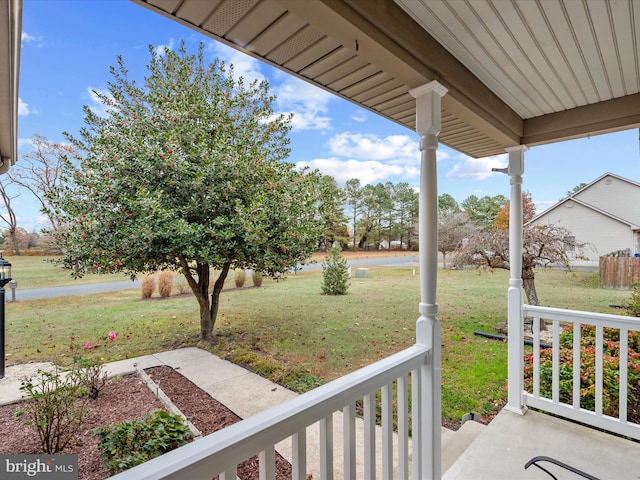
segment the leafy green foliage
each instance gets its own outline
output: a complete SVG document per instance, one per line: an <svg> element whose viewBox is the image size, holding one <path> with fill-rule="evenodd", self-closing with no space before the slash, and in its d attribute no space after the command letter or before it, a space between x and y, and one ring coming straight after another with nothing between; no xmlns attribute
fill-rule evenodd
<svg viewBox="0 0 640 480"><path fill-rule="evenodd" d="M631 296L623 305L623 306L627 311L630 316L636 317L640 317L640 284L636 283L630 284Z"/></svg>
<svg viewBox="0 0 640 480"><path fill-rule="evenodd" d="M602 395L603 413L614 417L618 415L620 378L619 374L620 356L620 331L616 329L604 328L603 333L603 391ZM582 325L580 356L581 367L580 376L580 404L581 408L593 410L595 406L595 364L596 344L595 327ZM559 368L560 376L559 393L561 402L571 404L573 391L573 326L567 326L560 335L560 363ZM636 400L634 387L640 379L640 333L631 331L629 335L628 369L629 403ZM552 349L542 349L540 363L540 395L551 399L552 391ZM528 352L525 356L525 389L531 392L533 387L533 354Z"/></svg>
<svg viewBox="0 0 640 480"><path fill-rule="evenodd" d="M323 269L323 274L322 293L328 295L341 295L346 294L349 286L349 282L347 260L341 256L339 249L332 248L322 265Z"/></svg>
<svg viewBox="0 0 640 480"><path fill-rule="evenodd" d="M507 204L508 200L504 195L497 195L492 197L488 196L483 196L481 199L474 195L471 195L462 202L460 206L466 211L470 219L474 221L482 228L486 230L490 230L493 228L495 219L499 211Z"/></svg>
<svg viewBox="0 0 640 480"><path fill-rule="evenodd" d="M26 394L28 401L24 410L27 419L24 423L31 426L37 431L42 451L47 454L52 454L60 452L71 442L81 426L82 422L90 412L86 406L87 402L86 391L77 370L73 370L65 374L58 371L50 372L38 370L36 375L22 382L20 389Z"/></svg>
<svg viewBox="0 0 640 480"><path fill-rule="evenodd" d="M112 475L150 460L187 443L191 436L190 430L181 417L159 409L152 412L142 421L134 420L123 421L112 426L96 430L94 434L99 438L98 447L102 456L106 461L103 465Z"/></svg>
<svg viewBox="0 0 640 480"><path fill-rule="evenodd" d="M319 175L287 162L291 117L273 114L274 97L269 94L267 82L246 84L242 78L236 79L233 68L218 61L206 65L203 44L195 55L188 54L183 42L177 51L168 50L161 56L150 48L151 60L143 84L130 79L122 57L111 71L114 79L109 85L109 93L95 92L108 111L104 117L85 107L85 124L78 138L65 134L79 156L66 158L64 184L48 193L54 215L62 217L66 228L56 235L56 241L65 253L60 262L80 275L86 272L122 272L131 276L163 270L182 271L200 307L200 338L212 339L222 286L230 269L255 269L274 277L309 257L320 235L317 213ZM211 270L217 272L213 293L209 298Z"/></svg>

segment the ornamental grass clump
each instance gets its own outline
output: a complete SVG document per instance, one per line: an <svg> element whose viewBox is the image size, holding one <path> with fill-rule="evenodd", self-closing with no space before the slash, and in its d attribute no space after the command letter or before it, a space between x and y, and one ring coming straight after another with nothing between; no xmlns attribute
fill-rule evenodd
<svg viewBox="0 0 640 480"><path fill-rule="evenodd" d="M236 286L236 288L241 288L243 287L246 280L246 272L243 270L239 269L235 271L234 281Z"/></svg>
<svg viewBox="0 0 640 480"><path fill-rule="evenodd" d="M260 272L254 270L252 273L252 278L253 284L255 287L259 287L262 285L263 281L263 274Z"/></svg>
<svg viewBox="0 0 640 480"><path fill-rule="evenodd" d="M347 261L341 254L339 249L331 248L328 256L326 256L322 265L323 271L322 293L326 295L341 295L346 294L349 284L349 279Z"/></svg>
<svg viewBox="0 0 640 480"><path fill-rule="evenodd" d="M141 283L142 299L150 299L154 292L156 280L154 275L148 275L143 278Z"/></svg>
<svg viewBox="0 0 640 480"><path fill-rule="evenodd" d="M168 270L163 270L158 273L158 289L159 293L162 298L168 298L170 297L173 285L174 275L172 271Z"/></svg>

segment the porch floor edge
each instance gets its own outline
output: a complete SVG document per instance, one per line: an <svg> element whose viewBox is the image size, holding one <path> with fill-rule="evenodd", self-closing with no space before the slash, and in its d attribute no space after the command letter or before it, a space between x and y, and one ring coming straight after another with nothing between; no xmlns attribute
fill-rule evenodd
<svg viewBox="0 0 640 480"><path fill-rule="evenodd" d="M531 458L538 456L548 456L585 472L600 479L637 480L640 474L640 443L609 434L529 409L524 416L503 409L449 469L443 475L443 480L466 480L471 478L479 480L511 480L515 479L530 480L547 480L551 477L539 469L532 466L525 471L524 466ZM569 473L546 462L543 466L559 478L568 478Z"/></svg>

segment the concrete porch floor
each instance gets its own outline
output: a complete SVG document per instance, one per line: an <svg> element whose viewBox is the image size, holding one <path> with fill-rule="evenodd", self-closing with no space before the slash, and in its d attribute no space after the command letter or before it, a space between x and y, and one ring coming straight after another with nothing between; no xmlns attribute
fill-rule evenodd
<svg viewBox="0 0 640 480"><path fill-rule="evenodd" d="M550 476L534 466L524 469L524 465L534 456L548 456L572 466L601 480L640 480L640 443L634 442L531 410L523 416L503 410L480 434L461 456L443 475L443 480L466 480L470 479L485 480L551 480ZM543 461L541 465L560 480L574 480L582 477Z"/></svg>

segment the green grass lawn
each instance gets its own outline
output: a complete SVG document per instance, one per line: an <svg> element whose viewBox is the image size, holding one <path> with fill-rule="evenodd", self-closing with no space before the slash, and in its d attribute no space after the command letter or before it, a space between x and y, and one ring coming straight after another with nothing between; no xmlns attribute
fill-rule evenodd
<svg viewBox="0 0 640 480"><path fill-rule="evenodd" d="M12 278L18 282L17 289L27 289L53 287L57 286L126 280L129 278L122 274L89 274L75 280L71 275L71 270L65 269L57 265L52 262L58 257L26 256L5 256L4 258L11 263L12 274Z"/></svg>
<svg viewBox="0 0 640 480"><path fill-rule="evenodd" d="M234 289L232 279L223 293L216 328L219 340L213 345L198 344L198 306L192 295L142 301L138 289L101 294L9 303L6 309L8 363L49 360L64 364L80 353L111 361L189 345L199 345L227 358L261 358L270 364L255 369L267 374L277 365L309 372L314 376L329 380L385 357L414 343L419 297L419 278L412 268L372 267L369 278L354 278L347 295L335 297L320 295L321 272L310 272L290 276L284 281L265 280L261 288ZM474 336L476 330L491 332L498 321L506 321L507 271L440 271L438 298L443 337L443 418L456 422L470 410L490 415L506 399L507 344ZM608 306L629 299L629 291L598 290L596 273L548 271L539 271L536 280L541 305L620 314ZM106 338L110 330L119 334L112 343ZM98 348L84 349L86 341Z"/></svg>

